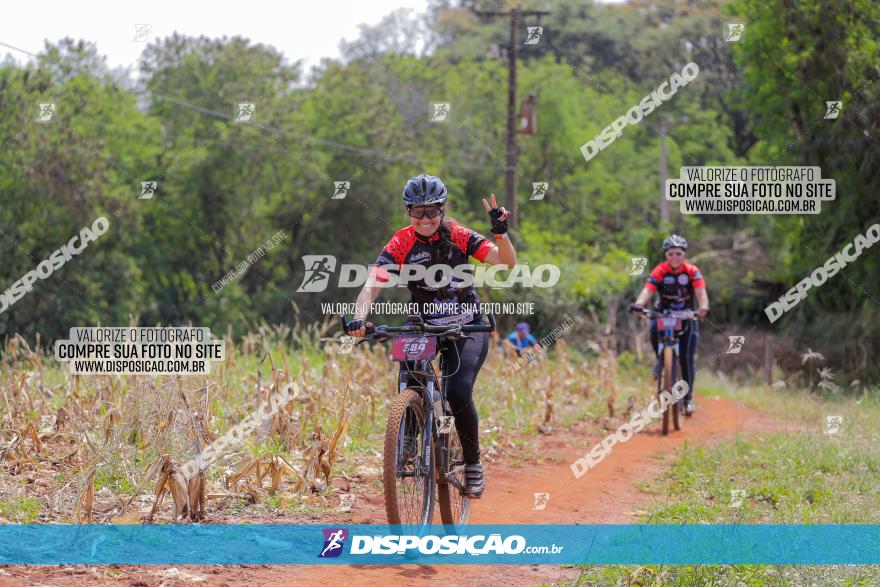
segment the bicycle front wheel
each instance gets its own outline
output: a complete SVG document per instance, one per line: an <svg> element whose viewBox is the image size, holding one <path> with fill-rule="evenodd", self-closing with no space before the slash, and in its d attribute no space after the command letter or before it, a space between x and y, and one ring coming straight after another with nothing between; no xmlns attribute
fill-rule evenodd
<svg viewBox="0 0 880 587"><path fill-rule="evenodd" d="M383 478L386 512L389 524L406 526L410 530L432 523L434 504L434 458L430 431L426 429L427 420L421 394L409 387L398 395L392 405L386 427L384 453Z"/></svg>
<svg viewBox="0 0 880 587"><path fill-rule="evenodd" d="M680 430L681 428L680 420L683 419L683 400L676 400L670 407L673 417L673 426L676 431ZM672 374L673 373L671 380L673 382L668 389L670 393L672 393L673 387L679 381L678 370L678 366L676 362L679 357L673 356Z"/></svg>
<svg viewBox="0 0 880 587"><path fill-rule="evenodd" d="M663 371L658 383L658 401L660 401L660 393L663 391L671 391L673 378L674 360L674 353L673 348L667 345L663 350ZM671 402L663 412L662 423L662 435L668 435L670 426L670 415L675 418L677 428L677 405Z"/></svg>

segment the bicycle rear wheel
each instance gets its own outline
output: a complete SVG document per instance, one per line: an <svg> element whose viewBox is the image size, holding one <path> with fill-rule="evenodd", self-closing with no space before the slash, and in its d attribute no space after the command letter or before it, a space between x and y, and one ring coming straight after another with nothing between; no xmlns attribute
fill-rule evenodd
<svg viewBox="0 0 880 587"><path fill-rule="evenodd" d="M383 478L386 512L389 524L406 526L412 529L432 523L434 504L434 451L430 449L425 454L426 436L430 446L431 436L426 427L427 420L421 394L409 387L399 394L393 402L386 427L384 453Z"/></svg>
<svg viewBox="0 0 880 587"><path fill-rule="evenodd" d="M464 459L460 440L453 420L453 427L446 436L446 440L437 443L438 452L445 451L445 458L438 456L437 463L444 465L442 471L438 465L439 478L437 485L438 500L442 524L449 526L464 525L468 523L470 513L471 499L463 495L461 489L466 485Z"/></svg>

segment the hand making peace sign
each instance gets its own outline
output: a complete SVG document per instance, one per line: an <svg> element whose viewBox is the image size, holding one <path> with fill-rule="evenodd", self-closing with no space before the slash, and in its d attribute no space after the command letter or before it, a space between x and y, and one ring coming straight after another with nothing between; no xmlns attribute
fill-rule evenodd
<svg viewBox="0 0 880 587"><path fill-rule="evenodd" d="M507 218L510 216L511 212L502 207L499 209L497 204L495 194L490 194L491 204L484 198L483 203L485 209L488 213L492 222L491 232L497 235L504 234L508 231Z"/></svg>

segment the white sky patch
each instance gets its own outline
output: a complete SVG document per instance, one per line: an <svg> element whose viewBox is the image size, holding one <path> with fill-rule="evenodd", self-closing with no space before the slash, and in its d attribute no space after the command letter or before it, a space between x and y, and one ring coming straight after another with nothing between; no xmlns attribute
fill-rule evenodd
<svg viewBox="0 0 880 587"><path fill-rule="evenodd" d="M137 63L146 43L134 41L137 24L150 24L149 42L176 32L187 36L215 38L241 36L253 42L271 46L282 52L290 63L303 59L302 70L305 81L322 58L340 58L339 42L359 39L361 24L376 25L387 15L398 9L410 9L416 17L427 12L428 0L300 0L287 4L266 0L233 1L229 0L200 1L160 0L133 3L92 0L45 0L36 4L21 2L5 2L0 30L0 61L10 57L20 64L30 60L30 55L43 52L46 40L54 44L65 37L93 42L111 69L128 68L132 77L138 77ZM625 0L598 0L604 4L616 4Z"/></svg>
<svg viewBox="0 0 880 587"><path fill-rule="evenodd" d="M205 36L212 38L242 36L256 43L270 45L282 52L290 62L303 59L305 74L324 57L339 57L339 41L359 38L359 24L375 25L386 15L400 8L409 8L418 14L426 12L428 0L371 0L367 1L313 0L286 3L264 0L199 2L160 0L148 2L100 2L93 0L64 1L48 0L36 4L21 2L4 3L3 24L0 28L0 42L31 53L40 53L44 48L44 41L56 42L65 37L93 42L112 68L129 66L136 74L136 63L146 43L133 42L136 24L151 24L150 41L176 32L190 36ZM20 63L31 58L0 44L0 58L10 55Z"/></svg>

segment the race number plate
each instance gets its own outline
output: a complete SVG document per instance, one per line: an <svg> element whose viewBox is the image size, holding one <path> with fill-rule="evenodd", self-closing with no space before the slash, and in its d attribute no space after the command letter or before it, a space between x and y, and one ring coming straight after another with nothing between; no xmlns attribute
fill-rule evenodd
<svg viewBox="0 0 880 587"><path fill-rule="evenodd" d="M670 318L661 318L657 320L658 324L658 328L663 329L673 329L677 330L681 328L681 320L674 318Z"/></svg>
<svg viewBox="0 0 880 587"><path fill-rule="evenodd" d="M394 361L408 361L425 360L430 361L436 356L437 348L437 341L436 337L431 337L418 334L406 334L394 337L392 345L392 356Z"/></svg>

